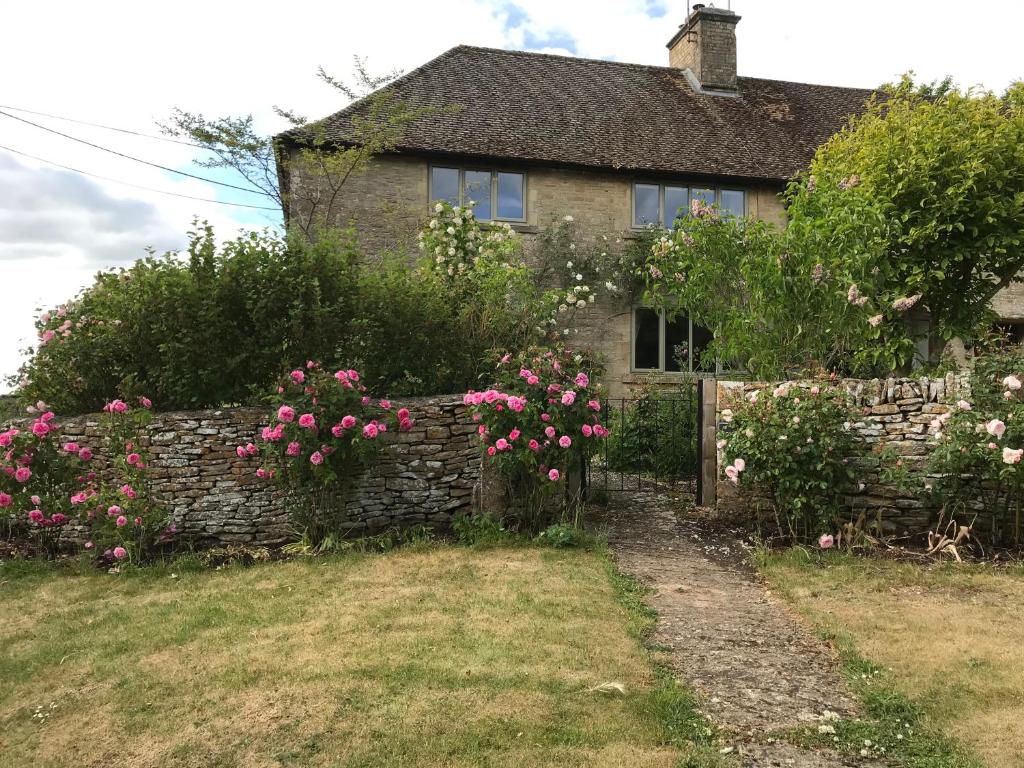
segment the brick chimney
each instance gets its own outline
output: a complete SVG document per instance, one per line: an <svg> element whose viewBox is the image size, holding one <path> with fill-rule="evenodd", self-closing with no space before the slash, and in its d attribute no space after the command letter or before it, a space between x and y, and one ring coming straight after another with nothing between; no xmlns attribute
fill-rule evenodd
<svg viewBox="0 0 1024 768"><path fill-rule="evenodd" d="M736 93L737 84L737 57L735 27L741 17L730 11L695 3L688 18L668 44L670 66L681 69L689 69L696 81L695 85L703 92L720 93L724 95Z"/></svg>

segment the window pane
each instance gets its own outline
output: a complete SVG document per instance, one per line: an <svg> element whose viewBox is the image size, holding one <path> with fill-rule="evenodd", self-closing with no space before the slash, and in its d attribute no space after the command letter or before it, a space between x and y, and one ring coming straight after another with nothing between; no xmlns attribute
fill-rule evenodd
<svg viewBox="0 0 1024 768"><path fill-rule="evenodd" d="M691 190L691 200L698 199L707 205L713 205L715 202L715 191L712 189L701 189L695 188Z"/></svg>
<svg viewBox="0 0 1024 768"><path fill-rule="evenodd" d="M636 308L634 318L634 336L633 340L634 358L634 368L639 369L659 369L659 352L660 320L658 312L648 308Z"/></svg>
<svg viewBox="0 0 1024 768"><path fill-rule="evenodd" d="M665 350L666 371L675 372L687 372L691 370L690 363L689 332L688 334L689 321L686 316L680 315L671 320L666 319Z"/></svg>
<svg viewBox="0 0 1024 768"><path fill-rule="evenodd" d="M474 202L473 209L475 215L478 219L487 220L491 219L491 173L487 171L470 171L466 170L465 177L464 204L468 206Z"/></svg>
<svg viewBox="0 0 1024 768"><path fill-rule="evenodd" d="M431 201L445 200L455 205L459 204L459 173L457 169L449 168L433 167L431 171L430 185L431 189Z"/></svg>
<svg viewBox="0 0 1024 768"><path fill-rule="evenodd" d="M666 187L664 206L665 226L671 228L675 219L686 216L688 209L688 189L684 187Z"/></svg>
<svg viewBox="0 0 1024 768"><path fill-rule="evenodd" d="M498 172L497 177L497 217L505 219L524 219L524 174Z"/></svg>
<svg viewBox="0 0 1024 768"><path fill-rule="evenodd" d="M713 335L710 330L695 324L694 323L692 338L693 370L703 372L714 372L716 369L715 361L713 356L703 354L713 339Z"/></svg>
<svg viewBox="0 0 1024 768"><path fill-rule="evenodd" d="M646 184L634 184L634 226L645 226L649 224L659 225L660 221L659 186Z"/></svg>
<svg viewBox="0 0 1024 768"><path fill-rule="evenodd" d="M738 217L745 217L745 195L743 191L731 190L722 189L721 196L720 208L724 215L730 215Z"/></svg>

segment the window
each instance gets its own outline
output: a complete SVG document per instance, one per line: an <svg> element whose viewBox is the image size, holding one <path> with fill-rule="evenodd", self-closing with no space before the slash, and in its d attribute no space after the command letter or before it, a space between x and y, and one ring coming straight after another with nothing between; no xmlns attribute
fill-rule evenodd
<svg viewBox="0 0 1024 768"><path fill-rule="evenodd" d="M525 174L512 172L454 168L434 166L430 170L430 190L429 195L431 202L443 200L456 205L467 205L472 201L474 214L479 220L525 221Z"/></svg>
<svg viewBox="0 0 1024 768"><path fill-rule="evenodd" d="M669 184L635 183L633 187L633 226L639 228L651 225L671 228L677 218L688 215L691 201L697 199L709 205L718 204L721 214L741 217L746 215L744 190L721 189L706 187L693 187Z"/></svg>
<svg viewBox="0 0 1024 768"><path fill-rule="evenodd" d="M670 319L663 313L647 307L635 307L633 313L632 344L632 368L636 371L651 371L671 373L714 373L717 368L714 360L703 360L704 354L713 338L709 330L693 323L683 314Z"/></svg>

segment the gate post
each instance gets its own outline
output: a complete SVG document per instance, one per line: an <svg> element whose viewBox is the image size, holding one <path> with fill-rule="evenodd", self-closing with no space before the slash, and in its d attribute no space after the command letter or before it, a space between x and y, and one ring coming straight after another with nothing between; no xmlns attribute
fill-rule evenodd
<svg viewBox="0 0 1024 768"><path fill-rule="evenodd" d="M712 506L716 504L718 475L717 464L717 379L699 379L698 394L699 456L697 495L697 503L701 506Z"/></svg>

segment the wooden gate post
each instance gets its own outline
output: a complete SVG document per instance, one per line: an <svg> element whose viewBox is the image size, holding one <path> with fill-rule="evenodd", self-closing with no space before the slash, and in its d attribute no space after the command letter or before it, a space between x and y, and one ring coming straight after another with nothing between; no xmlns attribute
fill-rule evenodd
<svg viewBox="0 0 1024 768"><path fill-rule="evenodd" d="M700 385L698 390L699 400L698 404L700 432L699 439L700 453L697 502L699 506L714 506L717 498L716 492L718 475L717 462L717 382L714 378L700 379Z"/></svg>

